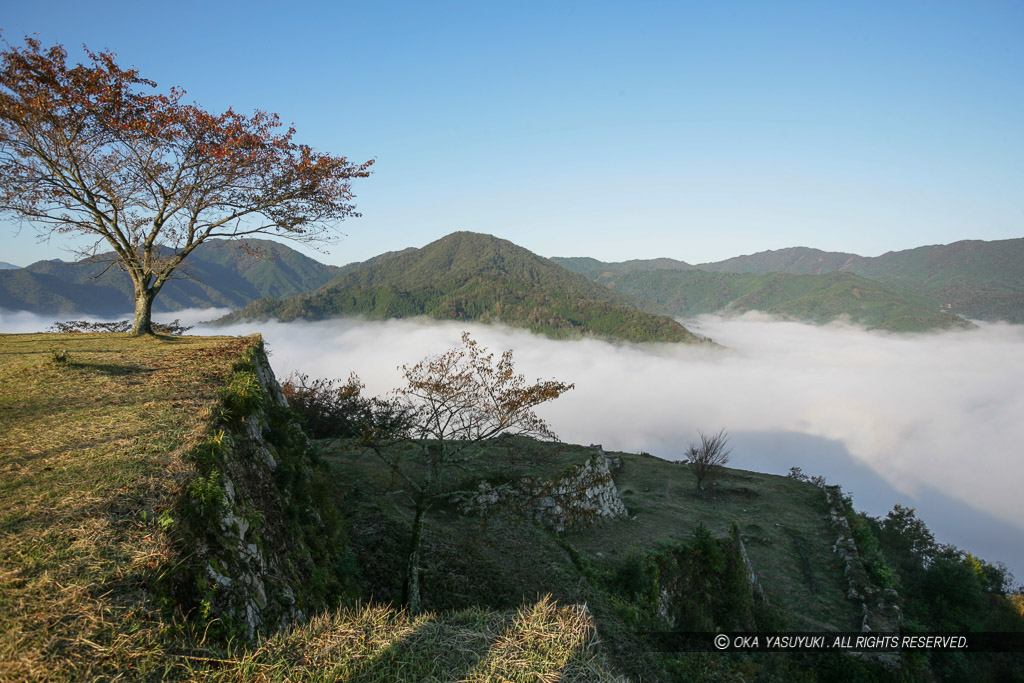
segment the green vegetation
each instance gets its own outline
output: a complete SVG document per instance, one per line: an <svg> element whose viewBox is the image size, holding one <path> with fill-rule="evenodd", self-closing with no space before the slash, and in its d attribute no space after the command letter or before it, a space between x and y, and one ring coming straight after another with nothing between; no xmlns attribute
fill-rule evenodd
<svg viewBox="0 0 1024 683"><path fill-rule="evenodd" d="M740 313L751 310L818 323L826 323L843 317L869 328L903 332L923 331L940 328L970 326L967 322L953 314L940 312L936 303L929 298L848 273L830 273L822 275L793 275L785 273L755 274L713 273L695 270L685 271L649 270L599 276L597 281L635 297L649 300L679 315L695 315L722 311Z"/></svg>
<svg viewBox="0 0 1024 683"><path fill-rule="evenodd" d="M938 301L943 308L967 317L982 320L1005 320L1012 323L1024 323L1024 238L995 241L962 241L947 245L931 246L890 253L874 258L863 259L849 267L852 271L887 284L907 288Z"/></svg>
<svg viewBox="0 0 1024 683"><path fill-rule="evenodd" d="M501 322L561 339L591 335L636 342L693 342L701 340L670 318L637 310L631 298L615 293L507 241L480 234L459 231L417 250L408 250L373 261L341 275L317 291L283 300L259 300L221 319L221 322L274 318L285 321L301 318L314 320L342 316L363 316L373 319L401 318L423 315L439 319Z"/></svg>
<svg viewBox="0 0 1024 683"><path fill-rule="evenodd" d="M803 480L729 469L698 491L689 466L642 454L606 453L620 464L613 478L630 516L552 531L512 504L467 514L461 497L438 496L430 515L422 519L420 569L424 612L415 616L394 607L402 596L409 537L417 506L408 481L357 437L309 442L291 410L263 391L260 339L166 337L131 339L117 333L0 336L0 487L5 505L0 518L0 680L90 680L97 679L237 681L546 680L858 680L1020 679L1019 655L909 656L898 674L876 663L838 655L659 652L656 632L699 630L851 631L860 628L861 603L851 600L822 488ZM1024 630L1021 599L1010 595L1002 568L936 543L927 528L905 507L883 520L867 518L848 507L846 516L876 585L891 585L903 595L908 630ZM508 435L469 447L475 454L438 482L437 494L560 478L599 453L599 449ZM239 585L217 582L253 558L256 547L266 567L259 639L249 637ZM317 409L345 413L344 429L359 435L378 416L347 396Z"/></svg>
<svg viewBox="0 0 1024 683"><path fill-rule="evenodd" d="M334 680L344 674L362 681L445 679L454 672L470 680L536 680L536 675L564 674L565 680L612 680L600 653L589 646L594 638L593 620L578 608L535 599L520 610L467 609L451 615L424 614L414 619L394 608L370 607L321 611L352 593L345 581L356 571L341 529L342 510L325 484L326 466L309 457L306 438L287 409L270 405L259 390L254 363L258 340L229 338L130 338L109 334L0 335L0 487L4 502L0 526L0 680L76 681L122 677L134 680ZM211 583L207 565L225 573L232 561L230 543L241 525L249 526L249 538L278 569L279 583L266 579L265 633L275 632L274 605L290 580L297 606L318 618L253 648L238 637L245 629L228 610L232 600ZM231 500L242 501L248 462L264 456L245 447L250 424L265 436L277 463L273 478L254 481L269 495L247 497L252 506L224 508Z"/></svg>
<svg viewBox="0 0 1024 683"><path fill-rule="evenodd" d="M869 286L855 286L883 294L877 308L894 291L893 303L898 309L910 292L921 298L910 306L921 305L923 299L931 301L924 308L931 313L912 325L944 327L956 322L948 315L943 319L933 320L936 311L982 320L1004 320L1014 323L1024 323L1024 238L993 241L972 240L887 253L877 257L867 257L800 247L770 251L694 266L669 259L661 259L608 263L586 258L558 258L554 260L569 269L596 280L618 283L621 291L659 302L666 298L681 301L691 298L696 302L685 304L695 312L709 312L723 308L739 296L725 292L724 282L741 283L740 290L749 285L753 289L738 292L744 295L761 287L757 279L720 279L716 292L682 292L673 276L659 275L667 281L648 280L640 273L652 270L694 270L722 274L768 275L785 273L797 275L821 275L841 272L857 275L877 281ZM865 306L839 294L839 299L807 310L806 303L799 303L794 311L782 310L783 314L802 316L809 313L811 320L843 312L843 306L849 306L848 313L856 319ZM874 313L867 314L866 324L873 326L897 316ZM761 305L781 305L770 298ZM677 313L685 311L662 304ZM887 329L904 329L901 323ZM921 315L909 312L912 318Z"/></svg>
<svg viewBox="0 0 1024 683"><path fill-rule="evenodd" d="M699 268L710 271L763 274L773 272L802 273L820 273L843 271L857 274L897 288L909 290L934 300L946 310L966 317L984 320L1005 320L1016 323L1024 323L1024 238L992 241L967 240L945 245L925 246L866 258L850 254L826 252L804 248L787 249L740 257L712 264L702 264Z"/></svg>
<svg viewBox="0 0 1024 683"><path fill-rule="evenodd" d="M153 305L156 311L173 311L193 307L237 307L264 297L287 297L322 286L339 272L338 268L322 264L282 244L268 240L248 239L244 240L210 240L197 247L181 268L180 276L164 287ZM95 259L69 263L58 261L41 261L18 270L0 271L0 308L47 313L104 315L120 315L134 308L132 283L127 275L116 268L107 269L110 260L104 255Z"/></svg>

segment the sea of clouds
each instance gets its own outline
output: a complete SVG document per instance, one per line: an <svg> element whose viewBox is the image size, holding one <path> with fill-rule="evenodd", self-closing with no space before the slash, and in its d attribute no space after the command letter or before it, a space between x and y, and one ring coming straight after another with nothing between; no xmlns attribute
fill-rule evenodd
<svg viewBox="0 0 1024 683"><path fill-rule="evenodd" d="M692 329L715 340L726 350L679 345L616 344L597 340L555 341L509 327L418 320L364 321L353 319L284 323L274 321L214 328L200 324L225 312L211 309L156 316L197 325L191 334L263 334L279 379L297 370L313 377L345 377L356 371L370 394L383 394L400 385L402 366L459 345L463 329L494 352L513 348L517 368L531 380L552 378L575 383L575 389L538 410L562 440L678 459L697 433L727 429L731 435L732 467L783 474L796 465L809 475L821 475L853 495L855 507L881 517L898 502L915 507L940 541L954 544L991 561L1003 561L1024 581L1024 497L1019 492L1024 472L1024 326L980 323L976 330L914 335L880 333L845 324L818 326L782 321L754 313L731 319L709 316L685 322ZM38 331L53 322L30 314L0 312L0 332Z"/></svg>

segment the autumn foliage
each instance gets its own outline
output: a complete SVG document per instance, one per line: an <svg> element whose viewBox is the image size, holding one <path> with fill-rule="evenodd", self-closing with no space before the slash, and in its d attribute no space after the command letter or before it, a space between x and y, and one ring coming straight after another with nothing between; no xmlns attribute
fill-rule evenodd
<svg viewBox="0 0 1024 683"><path fill-rule="evenodd" d="M54 234L76 233L93 239L84 256L114 250L113 264L127 272L134 283L136 307L133 333L152 333L150 315L153 299L185 258L202 242L213 237L236 238L264 232L306 242L331 239L338 221L355 216L351 179L368 177L373 160L357 164L294 142L295 128L283 129L278 115L259 111L247 116L230 109L218 115L184 101L185 91L175 87L164 93L154 91L157 85L134 70L120 68L113 53L85 51L90 64L69 65L67 51L59 44L44 50L37 39L27 37L23 48L8 46L0 55L0 210Z"/></svg>

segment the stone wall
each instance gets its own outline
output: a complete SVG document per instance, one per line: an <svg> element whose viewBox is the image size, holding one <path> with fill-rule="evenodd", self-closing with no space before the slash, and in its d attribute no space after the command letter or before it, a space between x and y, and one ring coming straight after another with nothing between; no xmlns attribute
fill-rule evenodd
<svg viewBox="0 0 1024 683"><path fill-rule="evenodd" d="M846 509L840 486L825 485L822 480L819 484L825 493L828 506L828 514L833 529L837 534L837 539L832 548L834 553L839 555L843 562L848 585L847 598L860 606L862 616L861 621L861 632L873 631L892 632L898 631L902 618L897 591L890 589L880 589L873 583L868 575L865 562L859 553L846 514Z"/></svg>
<svg viewBox="0 0 1024 683"><path fill-rule="evenodd" d="M196 469L183 493L180 541L185 558L175 579L178 600L184 609L227 628L228 632L249 638L287 628L323 606L322 552L310 538L330 535L309 495L314 469L308 451L309 441L287 408L287 402L266 357L261 340L255 338L245 357L238 361L208 439L200 444L190 456Z"/></svg>
<svg viewBox="0 0 1024 683"><path fill-rule="evenodd" d="M620 458L608 456L600 445L591 447L595 452L585 461L554 480L544 480L528 477L508 485L496 487L486 482L480 483L476 492L462 501L462 512L469 514L483 514L499 508L510 509L542 523L557 531L562 531L569 527L590 523L596 520L626 517L628 513L618 493L612 474L622 463Z"/></svg>

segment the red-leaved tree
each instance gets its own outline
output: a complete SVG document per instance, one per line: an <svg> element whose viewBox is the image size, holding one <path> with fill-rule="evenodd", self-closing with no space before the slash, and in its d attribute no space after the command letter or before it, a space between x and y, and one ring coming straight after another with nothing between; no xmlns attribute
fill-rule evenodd
<svg viewBox="0 0 1024 683"><path fill-rule="evenodd" d="M152 334L151 311L154 298L178 267L199 244L212 237L238 238L262 232L304 242L331 240L338 221L356 216L350 179L368 177L373 160L358 165L294 142L294 127L283 131L278 115L257 111L250 117L230 110L218 115L183 101L184 91L173 87L165 94L152 91L157 84L117 65L114 53L86 51L90 64L67 65L67 51L59 44L44 50L39 41L28 36L22 49L8 45L0 54L0 212L28 221L49 234L75 233L96 239L80 255L89 256L112 247L113 265L127 272L134 285L135 313L132 334Z"/></svg>

